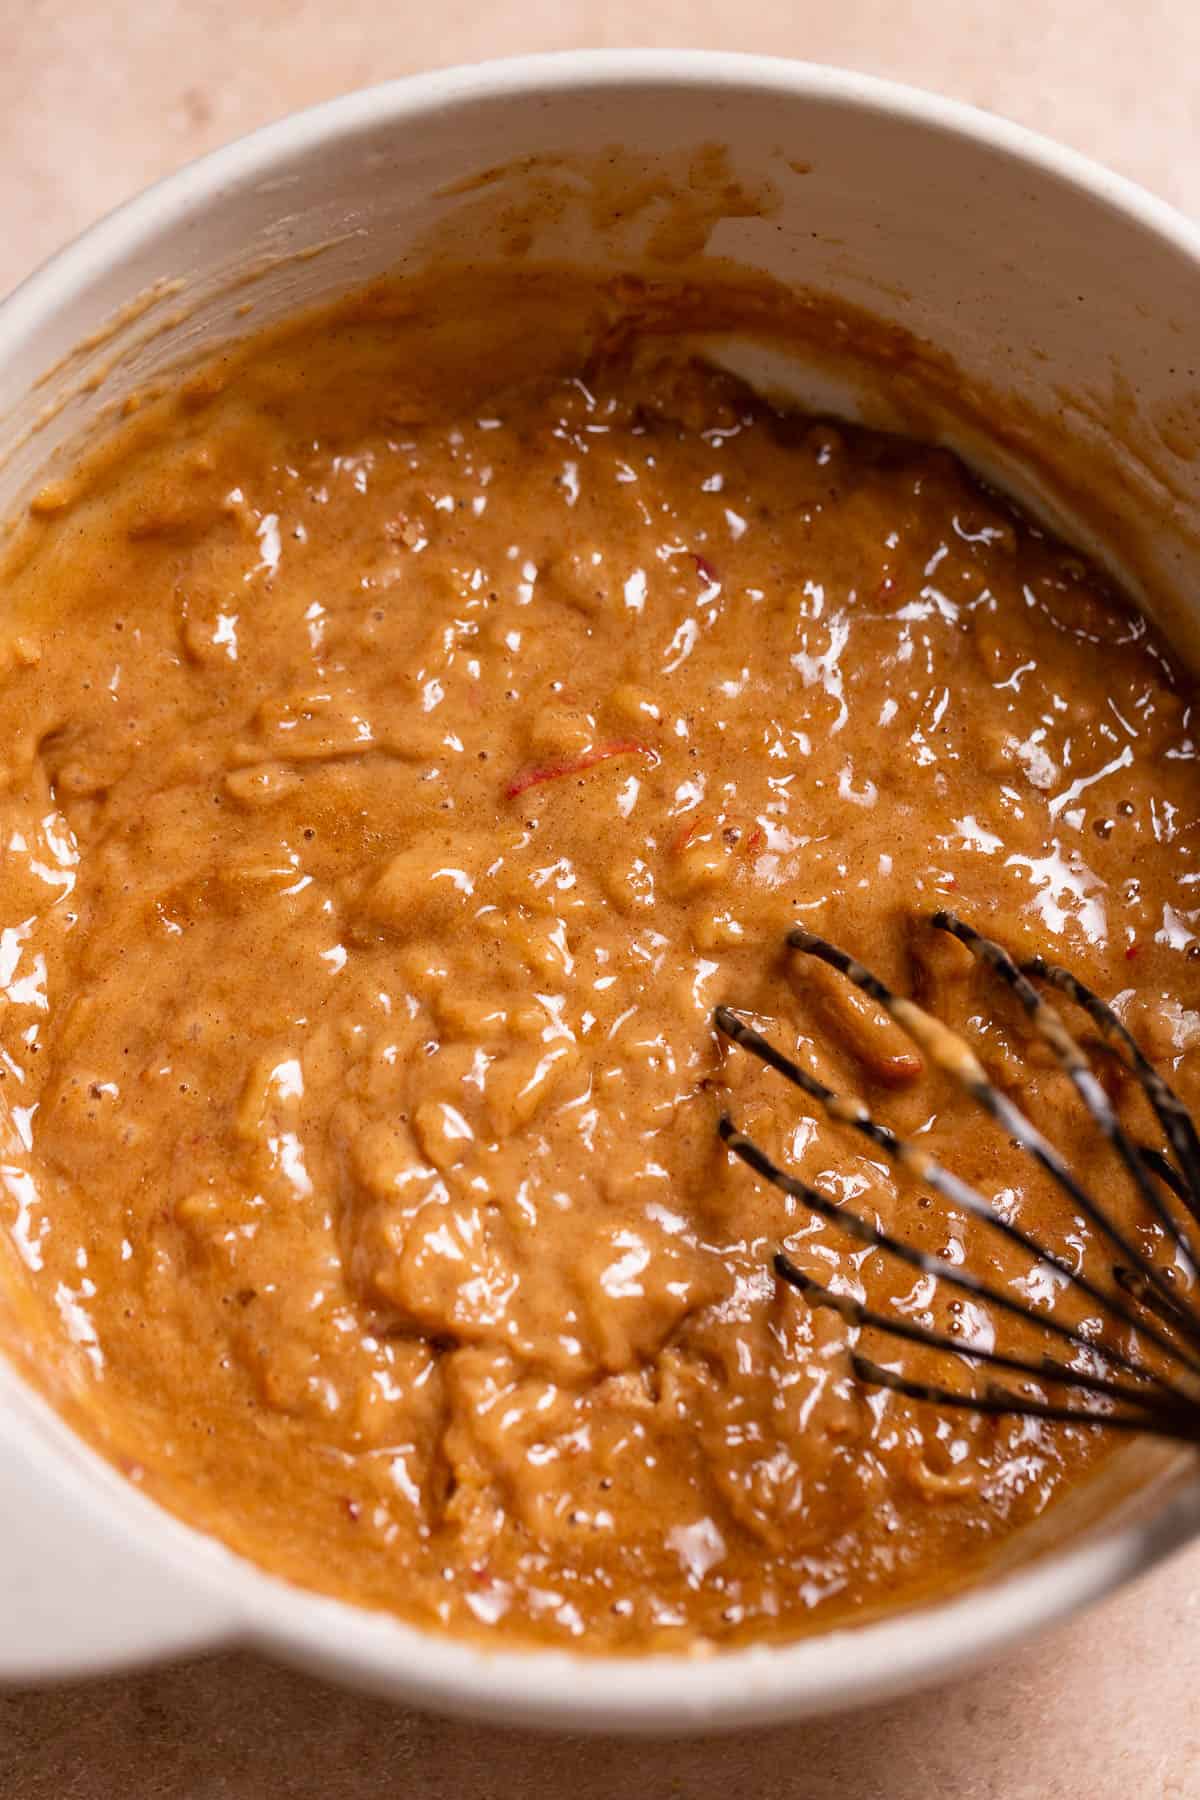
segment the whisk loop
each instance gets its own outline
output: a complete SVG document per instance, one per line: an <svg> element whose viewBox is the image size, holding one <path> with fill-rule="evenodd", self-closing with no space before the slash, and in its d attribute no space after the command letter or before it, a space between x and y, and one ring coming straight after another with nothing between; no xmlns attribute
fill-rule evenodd
<svg viewBox="0 0 1200 1800"><path fill-rule="evenodd" d="M948 1360L949 1372L964 1366L1023 1378L1019 1386L989 1380L978 1390L913 1379L853 1349L850 1362L859 1381L942 1407L1098 1426L1200 1444L1200 1317L1191 1298L1200 1282L1200 1137L1187 1110L1108 1005L1070 973L1038 956L1018 964L1007 950L944 909L931 919L1009 987L1128 1175L1146 1210L1172 1247L1188 1281L1183 1292L1077 1178L1064 1159L1013 1100L990 1080L968 1042L829 941L798 925L787 935L788 948L828 964L873 1001L913 1040L934 1066L960 1085L1049 1176L1117 1255L1105 1285L1002 1214L992 1200L922 1149L874 1119L861 1100L838 1094L775 1046L732 1008L721 1005L713 1015L717 1032L786 1079L836 1121L858 1132L908 1174L992 1230L1099 1308L1106 1333L1096 1337L961 1267L921 1250L782 1168L725 1116L718 1127L727 1148L758 1176L861 1241L999 1311L1021 1319L1074 1356L1021 1356L983 1347L893 1314L879 1312L803 1273L781 1249L774 1258L775 1273L813 1305L831 1308L853 1327L890 1336ZM1132 1142L1081 1046L1035 982L1045 983L1078 1005L1138 1082L1164 1134L1167 1149ZM1132 1333L1127 1349L1113 1339L1120 1326Z"/></svg>

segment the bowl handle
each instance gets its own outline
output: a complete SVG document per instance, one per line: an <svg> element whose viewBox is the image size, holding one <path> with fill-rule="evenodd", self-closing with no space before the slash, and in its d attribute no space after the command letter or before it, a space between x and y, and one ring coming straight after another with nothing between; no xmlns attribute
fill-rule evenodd
<svg viewBox="0 0 1200 1800"><path fill-rule="evenodd" d="M238 1616L218 1588L185 1571L156 1544L162 1528L141 1540L130 1522L104 1501L105 1469L98 1470L99 1482L69 1453L13 1427L17 1420L0 1415L0 1684L27 1684L112 1671L125 1666L190 1653L233 1640L238 1634Z"/></svg>

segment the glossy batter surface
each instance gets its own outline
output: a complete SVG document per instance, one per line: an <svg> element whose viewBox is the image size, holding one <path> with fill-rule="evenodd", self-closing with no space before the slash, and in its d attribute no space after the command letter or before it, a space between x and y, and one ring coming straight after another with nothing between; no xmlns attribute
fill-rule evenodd
<svg viewBox="0 0 1200 1800"><path fill-rule="evenodd" d="M47 492L10 589L0 695L3 1216L21 1286L51 1323L41 1376L137 1482L289 1578L456 1630L614 1650L787 1634L857 1616L960 1579L1100 1453L1087 1433L937 1412L854 1384L842 1320L810 1311L771 1274L775 1248L835 1287L978 1341L1016 1345L1019 1333L766 1190L715 1139L724 1110L791 1168L917 1243L1052 1305L1055 1285L949 1206L903 1181L712 1032L714 1005L741 1006L803 1063L924 1143L1055 1248L1103 1269L1085 1226L989 1123L835 980L782 954L793 920L822 930L971 1035L989 1071L1111 1191L1119 1186L1074 1114L1063 1077L1026 1053L1020 1024L922 919L945 902L1018 947L1044 946L1112 997L1187 1098L1199 1099L1195 770L1186 693L1145 623L945 454L775 412L654 340L539 380L429 374L416 321L365 309L290 333L190 387L90 477Z"/></svg>

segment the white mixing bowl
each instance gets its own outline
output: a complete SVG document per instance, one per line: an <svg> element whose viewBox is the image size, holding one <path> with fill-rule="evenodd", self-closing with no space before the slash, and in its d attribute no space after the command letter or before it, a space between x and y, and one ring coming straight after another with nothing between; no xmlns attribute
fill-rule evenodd
<svg viewBox="0 0 1200 1800"><path fill-rule="evenodd" d="M13 512L54 453L103 418L123 392L206 345L393 268L433 231L470 253L482 189L468 178L525 157L571 187L570 159L611 150L689 182L687 149L717 142L746 186L771 182L777 204L754 216L714 217L711 251L866 309L935 344L961 371L962 391L1007 420L1002 449L949 416L944 427L1013 487L1111 555L1128 578L1172 591L1177 635L1200 619L1200 233L1143 192L1034 135L960 106L864 77L793 63L721 54L575 53L432 74L351 96L284 121L195 164L109 217L27 282L0 309L0 518ZM1132 1577L1200 1528L1196 1463L1136 1445L1029 1541L1008 1547L1004 1570L966 1595L859 1628L715 1657L620 1659L477 1649L282 1584L165 1514L86 1448L0 1359L0 1679L37 1682L220 1645L247 1644L394 1697L501 1722L603 1729L683 1730L780 1720L882 1697L952 1674ZM551 250L619 265L630 225L568 202L554 215ZM798 364L759 371L805 397L859 404L849 372ZM1067 441L1078 448L1074 489L1055 474Z"/></svg>

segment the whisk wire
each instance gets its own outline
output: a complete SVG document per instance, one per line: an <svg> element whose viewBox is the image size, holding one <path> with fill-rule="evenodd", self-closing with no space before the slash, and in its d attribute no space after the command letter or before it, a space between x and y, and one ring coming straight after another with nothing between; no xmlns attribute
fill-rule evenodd
<svg viewBox="0 0 1200 1800"><path fill-rule="evenodd" d="M1179 1329L1196 1346L1200 1346L1200 1320L1186 1311L1164 1277L1142 1250L1088 1194L1054 1147L1015 1104L990 1081L968 1043L909 999L895 995L878 977L836 947L799 925L787 934L788 947L813 955L839 971L894 1019L942 1071L963 1087L1018 1145L1027 1150L1088 1219L1158 1291Z"/></svg>
<svg viewBox="0 0 1200 1800"><path fill-rule="evenodd" d="M1116 1295L1104 1289L1052 1248L1042 1245L998 1211L994 1203L927 1153L873 1119L862 1103L837 1094L778 1049L727 1006L719 1006L713 1017L718 1032L755 1056L823 1106L830 1117L860 1132L898 1164L942 1197L978 1219L1029 1255L1035 1263L1044 1263L1121 1323L1145 1336L1169 1356L1180 1356L1200 1377L1200 1361L1181 1350L1175 1340L1164 1335ZM1033 1320L1039 1317L1031 1309L1012 1301L1010 1308ZM1173 1312L1166 1319L1173 1323Z"/></svg>
<svg viewBox="0 0 1200 1800"><path fill-rule="evenodd" d="M845 1321L862 1329L873 1329L925 1348L931 1348L964 1358L970 1362L1022 1374L1032 1379L1068 1384L1102 1397L1135 1405L1146 1405L1147 1396L1144 1391L1072 1368L1048 1356L1037 1361L988 1348L893 1315L882 1314L847 1295L830 1288L801 1271L784 1252L777 1252L772 1261L776 1273L814 1304L836 1311ZM1148 1371L1137 1371L1143 1379L1150 1380Z"/></svg>
<svg viewBox="0 0 1200 1800"><path fill-rule="evenodd" d="M860 1099L840 1095L783 1052L729 1005L714 1012L716 1031L785 1078L835 1120L858 1131L902 1169L1000 1234L1132 1333L1128 1349L1097 1332L1095 1320L1075 1327L959 1266L915 1246L786 1170L723 1115L718 1128L724 1145L759 1177L857 1239L1070 1347L1074 1360L1021 1355L874 1308L809 1276L781 1249L774 1257L775 1274L814 1305L832 1308L850 1325L954 1360L966 1370L1000 1370L1023 1379L1030 1393L991 1380L971 1391L919 1379L851 1350L850 1363L859 1380L940 1407L1137 1432L1200 1445L1200 1323L1191 1292L1200 1277L1200 1256L1187 1225L1165 1204L1164 1191L1200 1225L1200 1137L1182 1102L1149 1061L1111 1008L1072 974L1038 956L1019 963L1001 946L943 908L930 922L952 935L1010 988L1075 1088L1091 1120L1114 1149L1145 1207L1185 1267L1186 1291L1173 1290L1170 1278L1090 1194L1054 1147L1013 1101L990 1081L967 1041L883 982L847 953L800 925L786 937L789 949L817 957L853 983L906 1031L939 1070L951 1077L1039 1164L1122 1259L1110 1267L1118 1293L1100 1286L1083 1270L1003 1214L994 1201L872 1116ZM1174 1156L1131 1140L1082 1049L1054 1008L1032 985L1038 978L1068 996L1094 1020L1106 1048L1122 1059L1141 1085ZM1144 1360L1149 1346L1160 1352L1165 1368Z"/></svg>
<svg viewBox="0 0 1200 1800"><path fill-rule="evenodd" d="M817 1188L782 1169L753 1140L740 1133L728 1118L722 1118L717 1128L728 1149L768 1183L864 1243L887 1252L910 1267L1027 1322L1079 1350L1094 1353L1096 1347L1087 1337L1051 1314L1036 1312L1031 1306L963 1269L921 1250L841 1204ZM1143 1378L1175 1397L1184 1398L1168 1377L1131 1359L1116 1345L1104 1346L1104 1360L1137 1378Z"/></svg>
<svg viewBox="0 0 1200 1800"><path fill-rule="evenodd" d="M1001 945L985 937L945 909L934 915L932 925L954 936L971 954L991 968L1013 991L1038 1032L1072 1082L1093 1121L1111 1143L1138 1188L1139 1194L1185 1259L1193 1280L1200 1276L1200 1263L1192 1238L1165 1206L1151 1183L1137 1149L1126 1134L1086 1058L1055 1009L1036 989Z"/></svg>
<svg viewBox="0 0 1200 1800"><path fill-rule="evenodd" d="M1023 974L1046 981L1086 1012L1098 1029L1106 1046L1120 1056L1139 1082L1184 1173L1182 1179L1164 1157L1159 1159L1171 1172L1170 1185L1200 1224L1200 1138L1193 1120L1179 1097L1146 1057L1133 1037L1108 1004L1064 967L1047 962L1040 954L1021 964Z"/></svg>
<svg viewBox="0 0 1200 1800"><path fill-rule="evenodd" d="M857 1352L851 1352L851 1364L858 1379L868 1386L885 1388L906 1397L943 1408L995 1416L1018 1416L1071 1425L1093 1425L1140 1434L1149 1434L1192 1444L1200 1443L1200 1424L1194 1408L1179 1414L1157 1411L1144 1417L1122 1413L1088 1414L1070 1405L1033 1400L1001 1388L967 1395L940 1385L916 1381L883 1366Z"/></svg>

